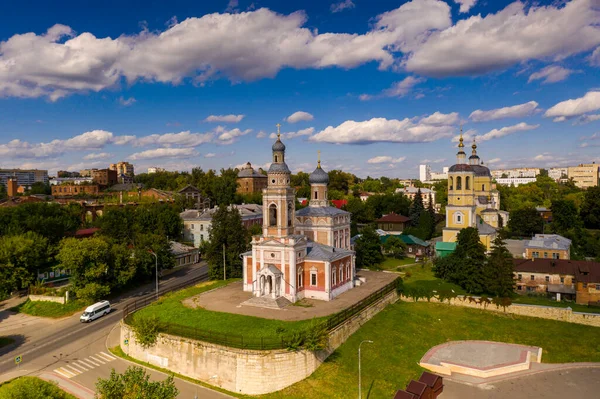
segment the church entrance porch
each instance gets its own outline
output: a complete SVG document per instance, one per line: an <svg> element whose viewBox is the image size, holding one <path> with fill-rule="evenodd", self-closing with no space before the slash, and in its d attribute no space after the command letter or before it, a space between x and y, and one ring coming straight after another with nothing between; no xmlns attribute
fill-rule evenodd
<svg viewBox="0 0 600 399"><path fill-rule="evenodd" d="M276 299L282 296L283 282L283 274L277 267L271 264L258 271L254 291L254 297L264 297Z"/></svg>

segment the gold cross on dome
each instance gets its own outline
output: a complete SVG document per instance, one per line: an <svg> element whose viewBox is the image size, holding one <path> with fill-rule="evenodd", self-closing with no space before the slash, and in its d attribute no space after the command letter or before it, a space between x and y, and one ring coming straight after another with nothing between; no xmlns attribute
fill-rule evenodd
<svg viewBox="0 0 600 399"><path fill-rule="evenodd" d="M279 123L275 125L277 126L277 133L279 139L280 136L280 130L281 124Z"/></svg>
<svg viewBox="0 0 600 399"><path fill-rule="evenodd" d="M321 152L322 151L318 150L318 165L320 168L320 158Z"/></svg>

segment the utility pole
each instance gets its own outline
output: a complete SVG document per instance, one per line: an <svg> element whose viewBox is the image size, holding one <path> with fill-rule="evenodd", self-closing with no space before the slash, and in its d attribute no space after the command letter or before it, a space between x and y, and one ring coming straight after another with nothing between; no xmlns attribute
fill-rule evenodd
<svg viewBox="0 0 600 399"><path fill-rule="evenodd" d="M366 342L369 343L373 343L373 341L369 340L364 340L359 344L358 353L358 363L359 379L358 383L359 393L359 399L362 399L361 382L361 345Z"/></svg>
<svg viewBox="0 0 600 399"><path fill-rule="evenodd" d="M226 280L226 262L225 247L225 243L223 243L223 259L224 275L224 280Z"/></svg>
<svg viewBox="0 0 600 399"><path fill-rule="evenodd" d="M157 254L151 250L147 251L154 256L156 261L155 265L156 267L156 272L155 270L156 278L156 297L158 300L158 291L159 287L158 278L158 261Z"/></svg>

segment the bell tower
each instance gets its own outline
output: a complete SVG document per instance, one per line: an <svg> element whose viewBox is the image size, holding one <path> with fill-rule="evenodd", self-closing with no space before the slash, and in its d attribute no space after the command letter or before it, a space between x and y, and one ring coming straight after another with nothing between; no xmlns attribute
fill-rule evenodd
<svg viewBox="0 0 600 399"><path fill-rule="evenodd" d="M285 162L285 146L282 142L280 136L280 124L277 124L277 140L272 147L272 162L267 174L268 183L267 188L263 190L263 236L268 237L282 238L294 234L295 206L295 191L290 185L290 180L291 172Z"/></svg>
<svg viewBox="0 0 600 399"><path fill-rule="evenodd" d="M329 206L327 195L327 186L329 182L329 177L327 173L321 168L320 155L320 151L318 151L318 159L317 168L310 174L309 178L309 182L311 186L311 191L309 205L311 207L324 207Z"/></svg>

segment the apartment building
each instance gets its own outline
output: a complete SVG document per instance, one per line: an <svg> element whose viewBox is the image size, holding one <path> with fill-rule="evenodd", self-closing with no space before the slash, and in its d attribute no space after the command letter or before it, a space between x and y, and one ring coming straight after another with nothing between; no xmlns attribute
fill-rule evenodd
<svg viewBox="0 0 600 399"><path fill-rule="evenodd" d="M580 188L586 188L591 187L598 186L599 180L599 165L594 163L588 164L580 164L577 166L572 167L568 167L568 178L573 180L576 186Z"/></svg>
<svg viewBox="0 0 600 399"><path fill-rule="evenodd" d="M118 176L125 175L131 177L135 176L134 175L134 166L128 162L127 162L122 161L115 164L110 164L109 169L115 171L116 171Z"/></svg>
<svg viewBox="0 0 600 399"><path fill-rule="evenodd" d="M92 178L95 183L101 186L108 187L112 186L118 183L118 176L116 171L108 169L101 169L97 170L92 170Z"/></svg>
<svg viewBox="0 0 600 399"><path fill-rule="evenodd" d="M541 173L539 168L514 168L512 169L500 169L491 171L492 177L497 180L503 178L534 178Z"/></svg>
<svg viewBox="0 0 600 399"><path fill-rule="evenodd" d="M8 179L16 180L19 186L23 186L27 187L37 182L41 182L47 184L49 180L47 170L29 169L0 169L0 183L6 187Z"/></svg>

